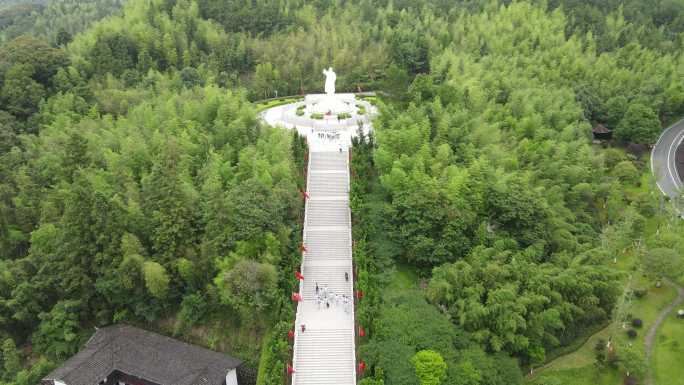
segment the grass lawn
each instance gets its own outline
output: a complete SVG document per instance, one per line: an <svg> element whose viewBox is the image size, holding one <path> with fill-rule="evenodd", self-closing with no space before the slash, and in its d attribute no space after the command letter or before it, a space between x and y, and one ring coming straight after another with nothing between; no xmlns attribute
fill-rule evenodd
<svg viewBox="0 0 684 385"><path fill-rule="evenodd" d="M530 380L526 380L526 383L537 385L578 385L582 384L601 385L618 385L622 384L622 377L617 370L604 370L600 372L592 365L585 367L557 371L553 370L546 371Z"/></svg>
<svg viewBox="0 0 684 385"><path fill-rule="evenodd" d="M611 332L611 327L609 326L590 337L579 349L572 353L560 357L552 362L550 366L537 371L540 373L547 371L557 371L581 368L594 364L595 360L594 355L594 347L599 339L607 340Z"/></svg>
<svg viewBox="0 0 684 385"><path fill-rule="evenodd" d="M254 325L241 325L232 317L228 317L224 319L218 319L218 315L214 315L210 321L203 325L194 327L181 335L174 335L174 326L176 322L175 317L168 318L157 323L153 329L166 335L173 336L177 339L218 351L243 360L254 368L258 367L262 342L264 337L265 331Z"/></svg>
<svg viewBox="0 0 684 385"><path fill-rule="evenodd" d="M651 364L654 370L655 385L684 385L684 320L677 319L675 315L679 306L672 312L661 326L657 336Z"/></svg>
<svg viewBox="0 0 684 385"><path fill-rule="evenodd" d="M631 313L634 317L642 319L644 325L639 333L640 336L645 333L655 320L662 309L675 299L677 294L673 288L664 285L659 288L651 287L648 289L648 293L643 299L636 299L632 302ZM641 287L647 287L645 284ZM646 279L644 282L648 282Z"/></svg>
<svg viewBox="0 0 684 385"><path fill-rule="evenodd" d="M408 266L398 264L394 273L392 274L391 279L387 288L387 291L391 292L396 293L409 290L413 290L417 289L417 282L419 282L419 278L417 272L412 268Z"/></svg>

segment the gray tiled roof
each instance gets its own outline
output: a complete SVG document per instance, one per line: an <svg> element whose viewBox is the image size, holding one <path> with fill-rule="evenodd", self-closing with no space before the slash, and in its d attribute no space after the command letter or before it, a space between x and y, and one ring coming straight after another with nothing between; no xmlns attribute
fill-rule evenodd
<svg viewBox="0 0 684 385"><path fill-rule="evenodd" d="M223 383L228 372L238 367L242 362L229 356L128 325L115 325L99 329L79 352L43 379L44 383L58 380L68 385L96 385L115 370L162 385L219 385Z"/></svg>
<svg viewBox="0 0 684 385"><path fill-rule="evenodd" d="M612 131L607 128L603 125L601 124L597 124L592 130L593 133L598 134L606 134L612 132Z"/></svg>

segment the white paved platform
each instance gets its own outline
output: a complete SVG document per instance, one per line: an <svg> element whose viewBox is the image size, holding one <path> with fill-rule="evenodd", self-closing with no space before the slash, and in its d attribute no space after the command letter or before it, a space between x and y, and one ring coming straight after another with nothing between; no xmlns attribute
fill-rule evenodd
<svg viewBox="0 0 684 385"><path fill-rule="evenodd" d="M358 135L359 125L366 136L372 130L372 120L378 113L377 108L363 100L358 99L353 102L357 105L362 105L366 108L367 114L359 115L352 111L352 118L340 120L334 117L329 117L319 120L314 120L304 116L300 117L295 114L298 106L304 105L303 101L274 107L261 112L258 117L271 126L297 130L299 134L306 137L311 151L339 151L340 147L344 152L350 147L352 138ZM337 94L344 99L347 95L353 98L353 94ZM318 96L316 95L307 95L307 98ZM356 107L351 110L356 111Z"/></svg>
<svg viewBox="0 0 684 385"><path fill-rule="evenodd" d="M347 150L339 152L339 144L334 143L329 146L320 146L310 142L309 168L307 186L309 197L306 204L306 216L304 230L304 240L307 250L303 255L302 272L305 278L299 287L303 298L297 309L293 366L293 385L356 385L354 334L354 324L351 225L349 203L349 167ZM326 287L328 292L350 297L350 303L347 307L341 302L329 301L329 307L316 299L316 282L321 292ZM305 325L305 332L301 331L301 324Z"/></svg>

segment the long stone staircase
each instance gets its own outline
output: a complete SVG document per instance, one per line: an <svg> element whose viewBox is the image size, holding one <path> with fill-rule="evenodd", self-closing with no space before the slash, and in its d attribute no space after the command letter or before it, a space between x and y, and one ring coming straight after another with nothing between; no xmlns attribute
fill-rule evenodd
<svg viewBox="0 0 684 385"><path fill-rule="evenodd" d="M302 265L304 279L300 284L302 299L297 308L293 365L295 372L292 377L294 385L352 385L356 383L355 361L353 287L349 198L349 174L348 153L343 151L310 152L307 187L309 197L306 204L304 235L305 250ZM347 296L350 300L350 305L346 306L341 302L329 301L329 308L322 302L316 300L316 283L321 291L326 288L327 292ZM306 327L302 333L301 325Z"/></svg>

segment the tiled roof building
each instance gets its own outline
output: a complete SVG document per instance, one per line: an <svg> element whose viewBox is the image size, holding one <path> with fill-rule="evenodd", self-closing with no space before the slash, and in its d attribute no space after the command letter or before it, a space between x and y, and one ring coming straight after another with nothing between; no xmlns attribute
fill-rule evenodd
<svg viewBox="0 0 684 385"><path fill-rule="evenodd" d="M159 385L237 385L237 369L243 362L229 356L128 325L115 325L99 329L95 333L81 350L42 380L42 385L96 385L100 384Z"/></svg>

